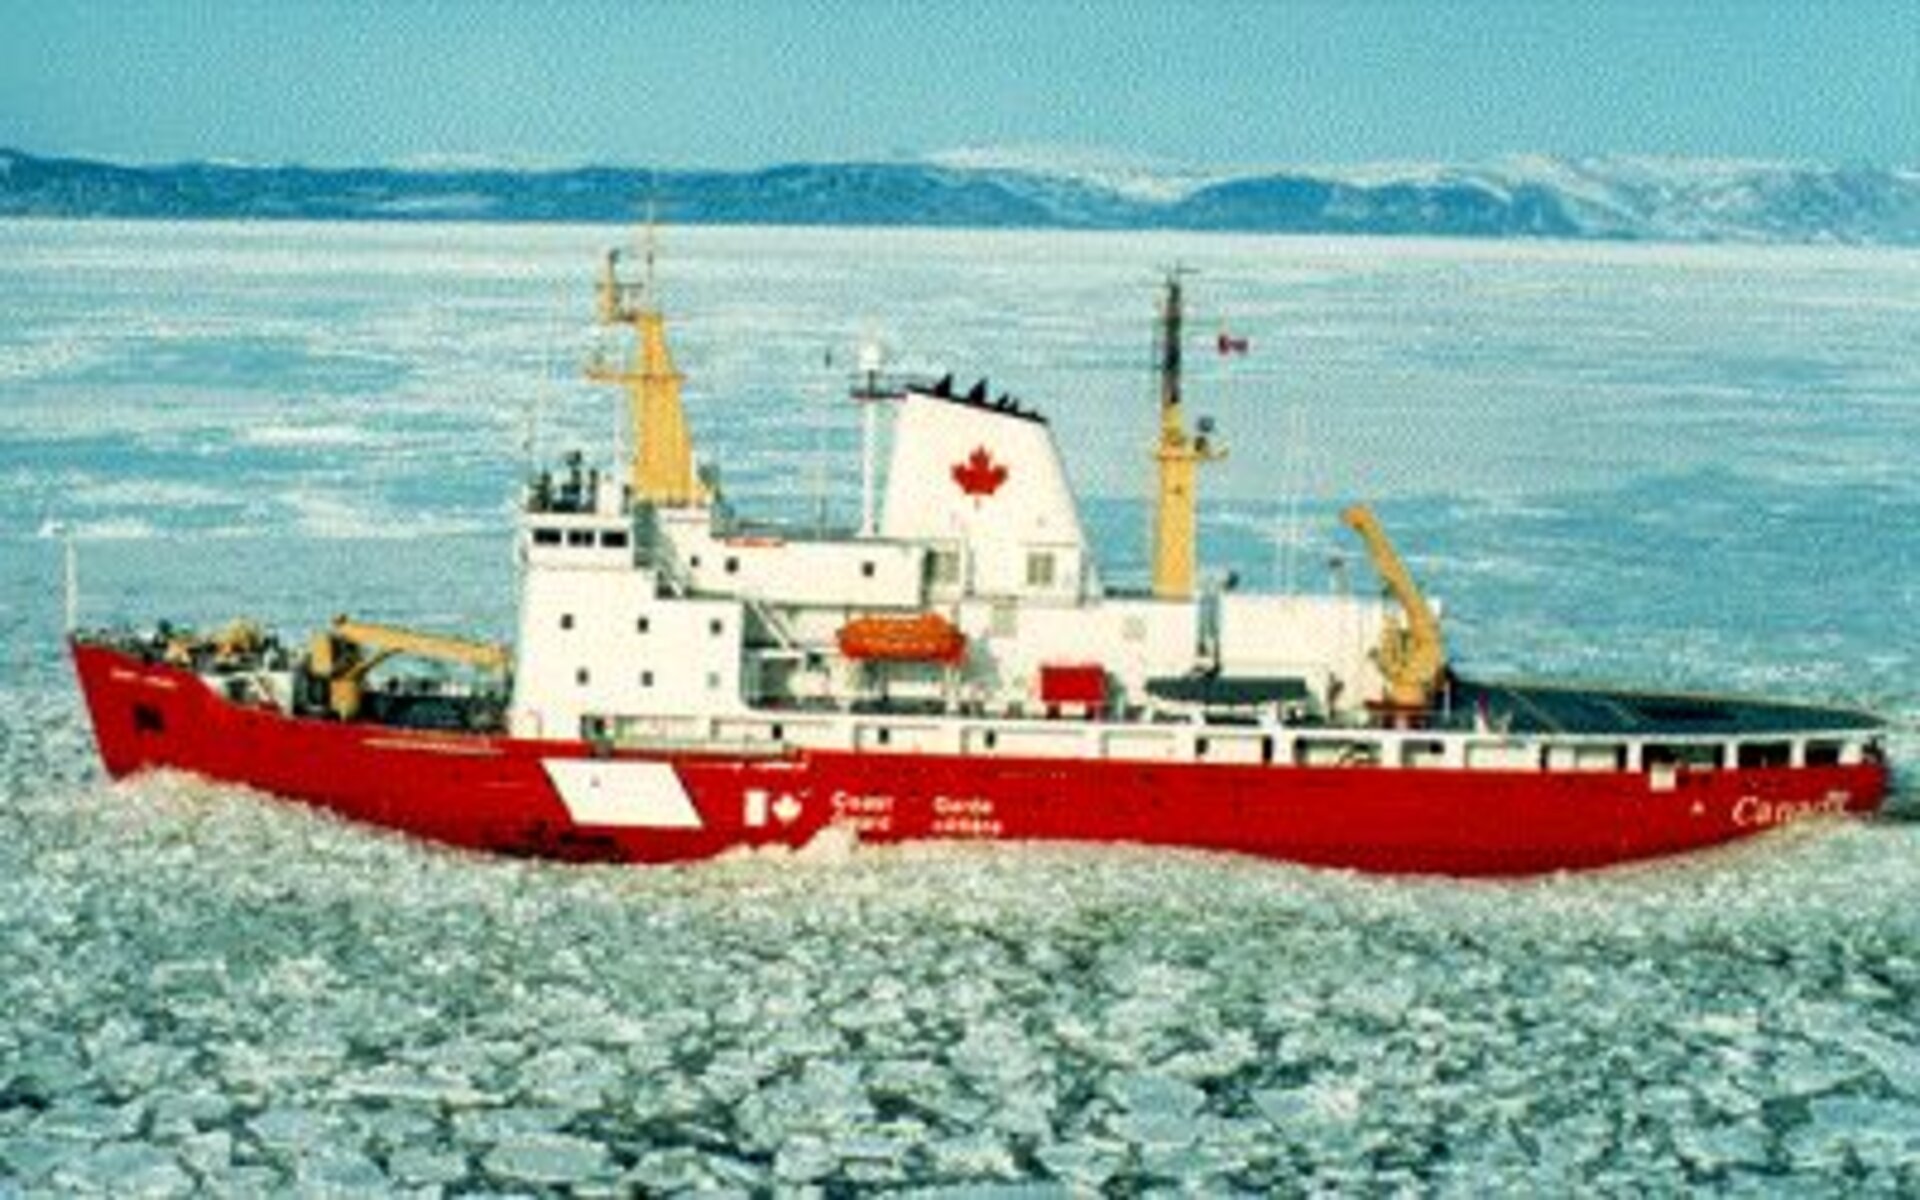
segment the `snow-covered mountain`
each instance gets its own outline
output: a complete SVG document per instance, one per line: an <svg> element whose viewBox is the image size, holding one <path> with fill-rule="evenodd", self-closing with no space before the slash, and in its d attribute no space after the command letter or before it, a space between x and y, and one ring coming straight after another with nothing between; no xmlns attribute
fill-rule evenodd
<svg viewBox="0 0 1920 1200"><path fill-rule="evenodd" d="M1217 169L1043 148L956 150L925 159L785 165L737 172L588 167L541 170L459 164L342 169L202 163L136 166L0 151L0 216L49 216L630 221L654 195L665 218L686 223L1121 228L1361 234L1920 245L1920 169L1786 162L1517 157L1470 165L1410 164Z"/></svg>

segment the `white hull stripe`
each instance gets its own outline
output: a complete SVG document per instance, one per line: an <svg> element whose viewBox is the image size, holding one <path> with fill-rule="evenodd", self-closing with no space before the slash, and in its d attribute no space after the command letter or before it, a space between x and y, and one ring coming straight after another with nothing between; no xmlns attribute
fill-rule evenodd
<svg viewBox="0 0 1920 1200"><path fill-rule="evenodd" d="M541 764L575 824L585 826L698 830L704 824L673 767L667 764L650 762L623 762L586 759L544 759Z"/></svg>

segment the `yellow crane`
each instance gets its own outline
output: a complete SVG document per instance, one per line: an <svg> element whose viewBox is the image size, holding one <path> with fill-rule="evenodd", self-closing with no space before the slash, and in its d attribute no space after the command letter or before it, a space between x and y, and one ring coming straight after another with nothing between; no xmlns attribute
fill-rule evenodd
<svg viewBox="0 0 1920 1200"><path fill-rule="evenodd" d="M310 644L308 670L328 686L328 709L341 720L351 720L359 714L368 673L392 657L403 654L462 665L503 675L510 667L509 649L500 645L358 621L342 616L336 617L329 627L315 634Z"/></svg>
<svg viewBox="0 0 1920 1200"><path fill-rule="evenodd" d="M1428 710L1448 662L1439 620L1414 581L1370 507L1355 504L1342 512L1341 521L1361 536L1374 567L1402 609L1402 620L1388 622L1374 656L1386 680L1386 708L1406 713Z"/></svg>

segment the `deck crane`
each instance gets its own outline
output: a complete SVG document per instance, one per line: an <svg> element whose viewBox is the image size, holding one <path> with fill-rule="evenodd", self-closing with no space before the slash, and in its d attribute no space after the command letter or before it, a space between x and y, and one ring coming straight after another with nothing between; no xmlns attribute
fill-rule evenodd
<svg viewBox="0 0 1920 1200"><path fill-rule="evenodd" d="M327 710L340 720L352 720L358 715L363 701L367 675L389 658L402 654L456 664L504 675L510 667L510 654L505 646L353 620L342 614L312 638L307 666L311 676L327 685Z"/></svg>
<svg viewBox="0 0 1920 1200"><path fill-rule="evenodd" d="M1370 506L1354 505L1342 511L1341 520L1362 538L1374 567L1402 609L1401 620L1387 622L1374 657L1386 681L1385 709L1398 714L1411 714L1429 710L1448 663L1440 621L1405 566Z"/></svg>

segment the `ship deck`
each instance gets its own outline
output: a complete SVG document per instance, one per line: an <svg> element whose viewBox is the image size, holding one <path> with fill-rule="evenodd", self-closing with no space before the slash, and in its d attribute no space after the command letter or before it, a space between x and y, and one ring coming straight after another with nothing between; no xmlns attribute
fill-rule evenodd
<svg viewBox="0 0 1920 1200"><path fill-rule="evenodd" d="M1481 713L1494 726L1517 734L1643 738L1665 736L1737 738L1822 734L1845 735L1871 732L1883 727L1884 721L1868 712L1841 707L1785 703L1726 696L1639 692L1617 689L1457 680L1452 688L1452 706L1457 718L1472 722Z"/></svg>

